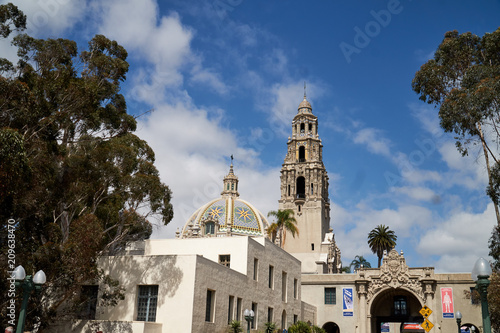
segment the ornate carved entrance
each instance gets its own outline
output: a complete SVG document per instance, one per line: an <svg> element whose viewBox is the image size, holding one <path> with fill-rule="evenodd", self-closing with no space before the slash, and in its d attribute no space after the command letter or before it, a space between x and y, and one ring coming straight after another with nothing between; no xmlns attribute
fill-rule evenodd
<svg viewBox="0 0 500 333"><path fill-rule="evenodd" d="M424 304L430 304L433 298L436 285L436 280L432 278L434 268L409 268L406 264L404 256L393 249L388 254L384 255L383 263L380 269L359 269L359 278L356 282L360 307L360 333L380 333L382 323L394 323L415 322L420 323L423 319L419 312Z"/></svg>

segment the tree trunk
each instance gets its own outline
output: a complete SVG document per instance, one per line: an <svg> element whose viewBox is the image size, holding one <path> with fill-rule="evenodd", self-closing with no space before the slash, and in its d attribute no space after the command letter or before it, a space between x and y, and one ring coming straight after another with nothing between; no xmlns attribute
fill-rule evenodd
<svg viewBox="0 0 500 333"><path fill-rule="evenodd" d="M488 179L490 187L494 186L493 185L492 180L491 171L489 163L489 154L484 137L480 122L479 124L478 122L478 129L481 140L482 145L485 158L486 165L488 177ZM497 221L497 225L500 226L500 215L498 205L494 202L493 202L495 210Z"/></svg>

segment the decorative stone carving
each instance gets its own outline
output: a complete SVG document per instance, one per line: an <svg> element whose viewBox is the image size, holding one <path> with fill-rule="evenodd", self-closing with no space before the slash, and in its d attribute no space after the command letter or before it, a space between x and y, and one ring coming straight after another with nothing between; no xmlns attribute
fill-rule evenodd
<svg viewBox="0 0 500 333"><path fill-rule="evenodd" d="M403 287L412 291L424 301L424 295L421 278L423 278L423 276L410 275L409 268L406 264L404 256L393 249L388 254L384 256L383 263L380 269L380 276L373 276L369 277L371 280L368 286L368 300L370 299L382 289L389 287L394 289Z"/></svg>
<svg viewBox="0 0 500 333"><path fill-rule="evenodd" d="M331 241L330 242L328 248L328 258L327 256L328 264L328 272L329 274L338 273L342 273L341 251L340 250L335 241L334 235L332 232L332 238L327 240Z"/></svg>

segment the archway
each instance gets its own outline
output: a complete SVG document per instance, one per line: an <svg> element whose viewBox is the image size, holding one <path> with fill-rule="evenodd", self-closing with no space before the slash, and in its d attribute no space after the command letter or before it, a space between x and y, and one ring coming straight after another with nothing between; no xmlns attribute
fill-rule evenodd
<svg viewBox="0 0 500 333"><path fill-rule="evenodd" d="M389 288L380 292L373 300L370 307L371 321L371 333L382 333L382 327L393 326L392 332L399 333L404 331L404 323L415 323L419 324L423 322L423 317L419 312L423 305L419 299L410 291L402 288Z"/></svg>
<svg viewBox="0 0 500 333"><path fill-rule="evenodd" d="M305 178L301 176L297 178L296 184L297 194L297 198L305 198Z"/></svg>
<svg viewBox="0 0 500 333"><path fill-rule="evenodd" d="M326 322L322 327L326 332L327 333L340 333L340 331L339 327L336 323L332 322Z"/></svg>

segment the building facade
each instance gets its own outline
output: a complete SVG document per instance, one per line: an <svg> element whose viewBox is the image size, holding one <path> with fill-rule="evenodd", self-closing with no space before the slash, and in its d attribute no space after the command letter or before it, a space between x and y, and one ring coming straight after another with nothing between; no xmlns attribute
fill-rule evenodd
<svg viewBox="0 0 500 333"><path fill-rule="evenodd" d="M316 315L314 307L300 301L301 285L300 262L264 237L235 236L231 237L209 237L185 239L150 240L134 245L141 247L129 254L102 257L99 264L104 273L119 281L125 292L125 298L113 307L96 307L95 319L71 321L58 328L56 332L131 332L152 333L185 332L213 333L226 332L231 321L238 320L246 327L243 311L250 308L256 314L251 326L253 332L265 330L265 322L275 322L284 328L299 320L313 321Z"/></svg>
<svg viewBox="0 0 500 333"><path fill-rule="evenodd" d="M432 267L408 267L402 253L392 250L384 254L381 268L362 268L353 274L342 273L341 253L331 228L328 174L322 160L323 148L318 132L318 118L313 114L311 105L305 95L292 122L292 134L287 143L287 151L281 171L281 196L278 209L292 209L300 233L294 237L288 235L283 249L271 242L267 236L268 220L253 205L239 197L238 178L234 173L232 162L228 173L224 179L221 197L212 200L196 210L177 234L175 239L151 240L133 244L136 248L117 256L103 256L98 264L104 272L120 282L125 291L125 299L113 307L100 307L96 305L103 286L88 286L95 294L95 304L90 307L90 319L61 323L55 332L115 332L152 333L175 332L226 332L230 321L237 320L246 326L243 310L250 309L256 313L251 332L264 331L265 322L273 322L283 329L300 320L322 327L328 333L377 333L424 332L424 328L431 328L430 332L441 333L458 331L454 313L458 309L463 313L463 329L467 328L472 333L480 333L482 329L481 310L474 297L470 297L474 284L469 274L453 273L437 274Z"/></svg>

